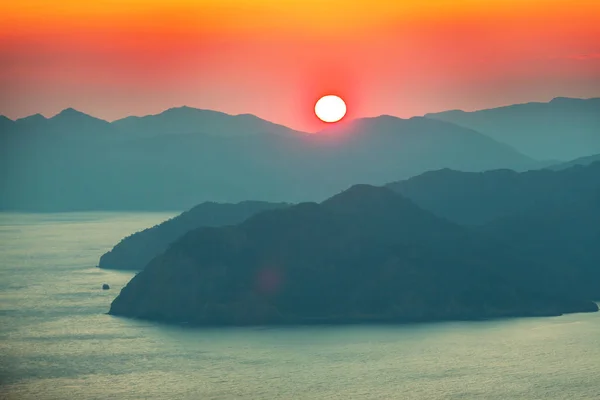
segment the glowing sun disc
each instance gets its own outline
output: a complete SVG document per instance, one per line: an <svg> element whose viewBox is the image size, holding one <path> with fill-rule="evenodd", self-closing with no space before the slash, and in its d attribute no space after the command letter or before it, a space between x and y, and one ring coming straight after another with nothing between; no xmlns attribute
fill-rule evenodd
<svg viewBox="0 0 600 400"><path fill-rule="evenodd" d="M345 115L347 110L345 102L339 97L335 95L328 95L319 99L315 105L315 113L319 119L325 122L330 123L336 122L342 119Z"/></svg>

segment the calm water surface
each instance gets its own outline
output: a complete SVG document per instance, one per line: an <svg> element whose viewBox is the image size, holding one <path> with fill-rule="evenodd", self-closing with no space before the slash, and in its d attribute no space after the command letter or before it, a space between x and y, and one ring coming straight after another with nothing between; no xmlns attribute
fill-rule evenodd
<svg viewBox="0 0 600 400"><path fill-rule="evenodd" d="M195 330L163 326L105 315L112 300L134 274L95 269L99 256L124 236L168 218L173 214L112 213L43 214L0 214L0 399L428 399L600 399L600 314L579 314L553 318L534 318L468 323L446 323L398 326L264 328ZM110 283L111 290L101 291L102 283Z"/></svg>

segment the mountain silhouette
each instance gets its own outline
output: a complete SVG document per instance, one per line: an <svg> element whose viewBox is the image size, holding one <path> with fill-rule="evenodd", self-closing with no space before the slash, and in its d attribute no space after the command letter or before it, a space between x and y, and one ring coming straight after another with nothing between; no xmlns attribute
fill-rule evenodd
<svg viewBox="0 0 600 400"><path fill-rule="evenodd" d="M489 169L493 165L513 168L517 170L527 169L536 165L532 160L524 156L509 146L498 142L470 129L466 129L454 124L418 117L406 119L383 115L379 117L358 119L322 131L312 137L316 143L328 142L335 147L342 143L347 149L355 154L378 154L381 159L387 160L391 168L397 166L411 170L410 175L414 175L417 170L425 170L452 165L454 169L474 171ZM476 157L478 151L485 153L488 157ZM362 169L370 169L371 165L365 164ZM376 164L373 168L381 168Z"/></svg>
<svg viewBox="0 0 600 400"><path fill-rule="evenodd" d="M62 133L66 133L75 127L79 130L81 134L88 134L92 131L107 130L109 129L110 123L101 119L86 114L72 108L68 108L61 111L61 112L50 118L48 120L55 130Z"/></svg>
<svg viewBox="0 0 600 400"><path fill-rule="evenodd" d="M388 187L406 196L424 208L439 216L461 224L472 225L480 225L527 209L548 198L569 200L577 199L586 194L594 192L600 184L600 161L586 167L578 166L558 171L546 170L534 170L520 173L510 170L494 170L477 173L456 171L448 169L427 172L421 175L402 181L388 184Z"/></svg>
<svg viewBox="0 0 600 400"><path fill-rule="evenodd" d="M528 260L515 259L510 248L482 238L467 229L436 217L387 188L359 184L321 203L305 203L257 214L236 226L196 229L185 234L132 279L111 304L110 314L165 322L185 322L202 325L230 325L377 322L398 322L455 319L471 319L525 315L556 315L567 312L597 311L596 303L563 292L559 295L538 289L531 278L544 272Z"/></svg>
<svg viewBox="0 0 600 400"><path fill-rule="evenodd" d="M112 122L112 125L122 132L130 136L139 137L155 136L169 134L207 134L221 136L230 136L263 134L296 135L304 133L259 118L250 114L232 115L216 111L199 109L184 106L169 109L159 114L141 117L131 116Z"/></svg>
<svg viewBox="0 0 600 400"><path fill-rule="evenodd" d="M44 124L48 119L42 115L38 113L27 117L22 118L15 120L16 127L23 129L35 129L38 127L43 128Z"/></svg>
<svg viewBox="0 0 600 400"><path fill-rule="evenodd" d="M239 223L258 212L288 206L284 203L273 203L247 201L236 204L203 203L175 217L155 226L133 234L123 239L109 251L101 256L98 267L108 269L141 270L155 257L164 252L170 244L187 232L203 226L222 226Z"/></svg>
<svg viewBox="0 0 600 400"><path fill-rule="evenodd" d="M556 164L546 167L549 169L556 170L560 170L570 168L570 167L580 165L585 166L600 161L600 154L596 154L590 156L582 157L566 162Z"/></svg>
<svg viewBox="0 0 600 400"><path fill-rule="evenodd" d="M459 125L473 129L499 141L510 145L521 152L538 160L570 160L580 157L600 153L600 98L585 99L563 98L556 98L547 103L528 103L471 112L465 112L459 110L427 114L426 117L455 123Z"/></svg>
<svg viewBox="0 0 600 400"><path fill-rule="evenodd" d="M227 114L181 107L153 116L128 118L109 123L68 108L49 120L39 115L16 121L7 139L3 139L0 188L7 195L0 197L0 209L31 211L141 210L183 210L205 201L234 203L250 199L274 202L297 202L322 199L359 181L378 185L416 175L428 170L447 167L467 171L479 171L507 166L518 170L536 167L536 162L511 148L476 132L453 124L424 118L403 119L385 116L358 120L342 125L334 132L326 130L317 134L302 133L249 115L232 116Z"/></svg>

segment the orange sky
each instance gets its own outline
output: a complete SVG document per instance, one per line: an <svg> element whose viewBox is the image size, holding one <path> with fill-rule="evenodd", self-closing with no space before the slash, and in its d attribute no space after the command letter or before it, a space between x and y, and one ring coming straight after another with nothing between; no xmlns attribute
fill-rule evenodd
<svg viewBox="0 0 600 400"><path fill-rule="evenodd" d="M155 113L174 106L186 105L235 113L250 113L301 129L318 129L311 110L318 95L333 92L346 98L350 116L390 114L404 117L453 108L474 109L528 101L545 101L557 96L600 97L600 0L431 0L427 1L275 0L107 0L90 3L78 0L21 0L0 4L0 114L15 118L39 112L49 116L69 106L109 120L129 115Z"/></svg>

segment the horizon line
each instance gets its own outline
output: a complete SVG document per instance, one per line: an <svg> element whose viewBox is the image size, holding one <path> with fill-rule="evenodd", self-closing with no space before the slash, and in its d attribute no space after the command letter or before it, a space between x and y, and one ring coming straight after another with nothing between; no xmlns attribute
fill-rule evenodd
<svg viewBox="0 0 600 400"><path fill-rule="evenodd" d="M185 105L169 107L158 112L140 115L128 115L124 117L111 120L98 117L90 113L84 112L73 107L67 107L56 113L51 116L47 116L40 112L14 119L4 114L0 114L1 117L13 122L33 117L40 116L47 120L54 118L67 111L73 111L110 124L129 118L142 118L161 115L172 110L185 109L189 109L197 111L204 111L221 114L232 117L247 116L255 117L266 122L285 127L297 131L306 132L281 123L275 122L252 113L242 113L234 114L219 110L196 107ZM476 109L472 110L454 109L448 109L440 111L428 112L421 115L413 115L409 117L402 117L390 114L366 115L351 120L357 120L371 118L386 117L392 117L406 120L417 117L425 117L431 114L438 114L450 112L458 112L471 113L506 108L516 106L534 104L549 104L559 99L576 100L591 100L600 99L600 94L596 97L590 97L586 98L563 96L556 96L547 101L532 101L517 103L511 103L500 106Z"/></svg>

